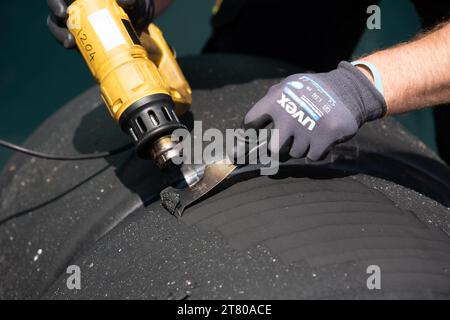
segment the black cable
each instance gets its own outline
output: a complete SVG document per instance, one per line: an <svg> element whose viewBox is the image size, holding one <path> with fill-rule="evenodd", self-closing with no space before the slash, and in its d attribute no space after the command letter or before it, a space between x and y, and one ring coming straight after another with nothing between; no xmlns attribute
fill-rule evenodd
<svg viewBox="0 0 450 320"><path fill-rule="evenodd" d="M69 155L65 156L53 155L25 148L9 142L0 139L0 147L2 147L25 154L27 155L49 160L69 161L92 160L97 159L104 158L116 155L126 151L132 148L133 144L131 143L110 151L88 154Z"/></svg>

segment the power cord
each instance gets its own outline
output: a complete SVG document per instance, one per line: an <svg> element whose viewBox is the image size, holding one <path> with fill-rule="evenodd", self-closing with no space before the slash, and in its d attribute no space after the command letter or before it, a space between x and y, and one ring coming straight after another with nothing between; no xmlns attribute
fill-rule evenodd
<svg viewBox="0 0 450 320"><path fill-rule="evenodd" d="M69 155L65 156L59 155L54 155L25 148L21 146L0 139L0 147L6 148L15 151L31 156L43 159L51 160L66 161L72 161L91 160L104 158L113 156L124 152L132 148L133 144L131 143L115 149L103 152L88 154Z"/></svg>

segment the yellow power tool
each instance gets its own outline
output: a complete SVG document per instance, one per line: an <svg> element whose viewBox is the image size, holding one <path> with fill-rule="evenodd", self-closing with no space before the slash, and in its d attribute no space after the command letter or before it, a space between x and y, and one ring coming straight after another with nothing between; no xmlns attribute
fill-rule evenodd
<svg viewBox="0 0 450 320"><path fill-rule="evenodd" d="M165 40L161 32L153 23L138 36L125 12L114 0L76 0L69 2L67 27L75 38L79 50L100 87L100 93L111 115L124 131L131 136L136 145L137 152L140 157L152 159L160 168L164 168L178 153L171 139L172 131L185 127L177 118L187 111L192 101L192 92L176 60L175 54Z"/></svg>

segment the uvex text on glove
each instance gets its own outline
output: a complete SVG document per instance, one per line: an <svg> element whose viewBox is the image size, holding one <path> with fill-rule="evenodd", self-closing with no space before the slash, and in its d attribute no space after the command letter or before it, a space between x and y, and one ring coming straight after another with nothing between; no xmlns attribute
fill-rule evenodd
<svg viewBox="0 0 450 320"><path fill-rule="evenodd" d="M386 103L381 90L377 89L365 75L349 62L341 62L337 69L328 73L310 74L299 74L293 75L271 88L267 94L248 112L245 118L246 127L260 128L266 126L268 122L273 122L274 128L279 130L279 141L271 141L270 148L273 153L281 153L282 158L286 152L292 158L307 157L312 160L320 160L334 144L342 142L352 137L364 123L381 118L386 112Z"/></svg>
<svg viewBox="0 0 450 320"><path fill-rule="evenodd" d="M112 116L125 132L131 136L135 143L137 152L140 157L153 159L158 166L162 168L178 153L170 137L173 131L185 127L177 118L187 110L192 101L191 90L176 61L173 52L164 39L159 29L153 23L138 37L125 11L113 0L75 0L69 5L67 25L75 40L79 50L100 87L101 96Z"/></svg>

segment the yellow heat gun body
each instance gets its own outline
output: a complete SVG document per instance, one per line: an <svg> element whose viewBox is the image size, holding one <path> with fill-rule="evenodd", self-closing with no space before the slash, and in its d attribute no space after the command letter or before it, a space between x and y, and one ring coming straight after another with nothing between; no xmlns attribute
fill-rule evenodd
<svg viewBox="0 0 450 320"><path fill-rule="evenodd" d="M69 7L67 26L75 38L79 50L100 87L100 93L111 115L124 131L130 135L136 144L137 152L140 157L153 159L159 167L163 167L178 153L170 137L173 131L184 127L178 119L189 107L192 101L191 89L176 61L175 55L164 39L160 30L152 23L139 37L133 28L128 16L115 0L74 0Z"/></svg>

